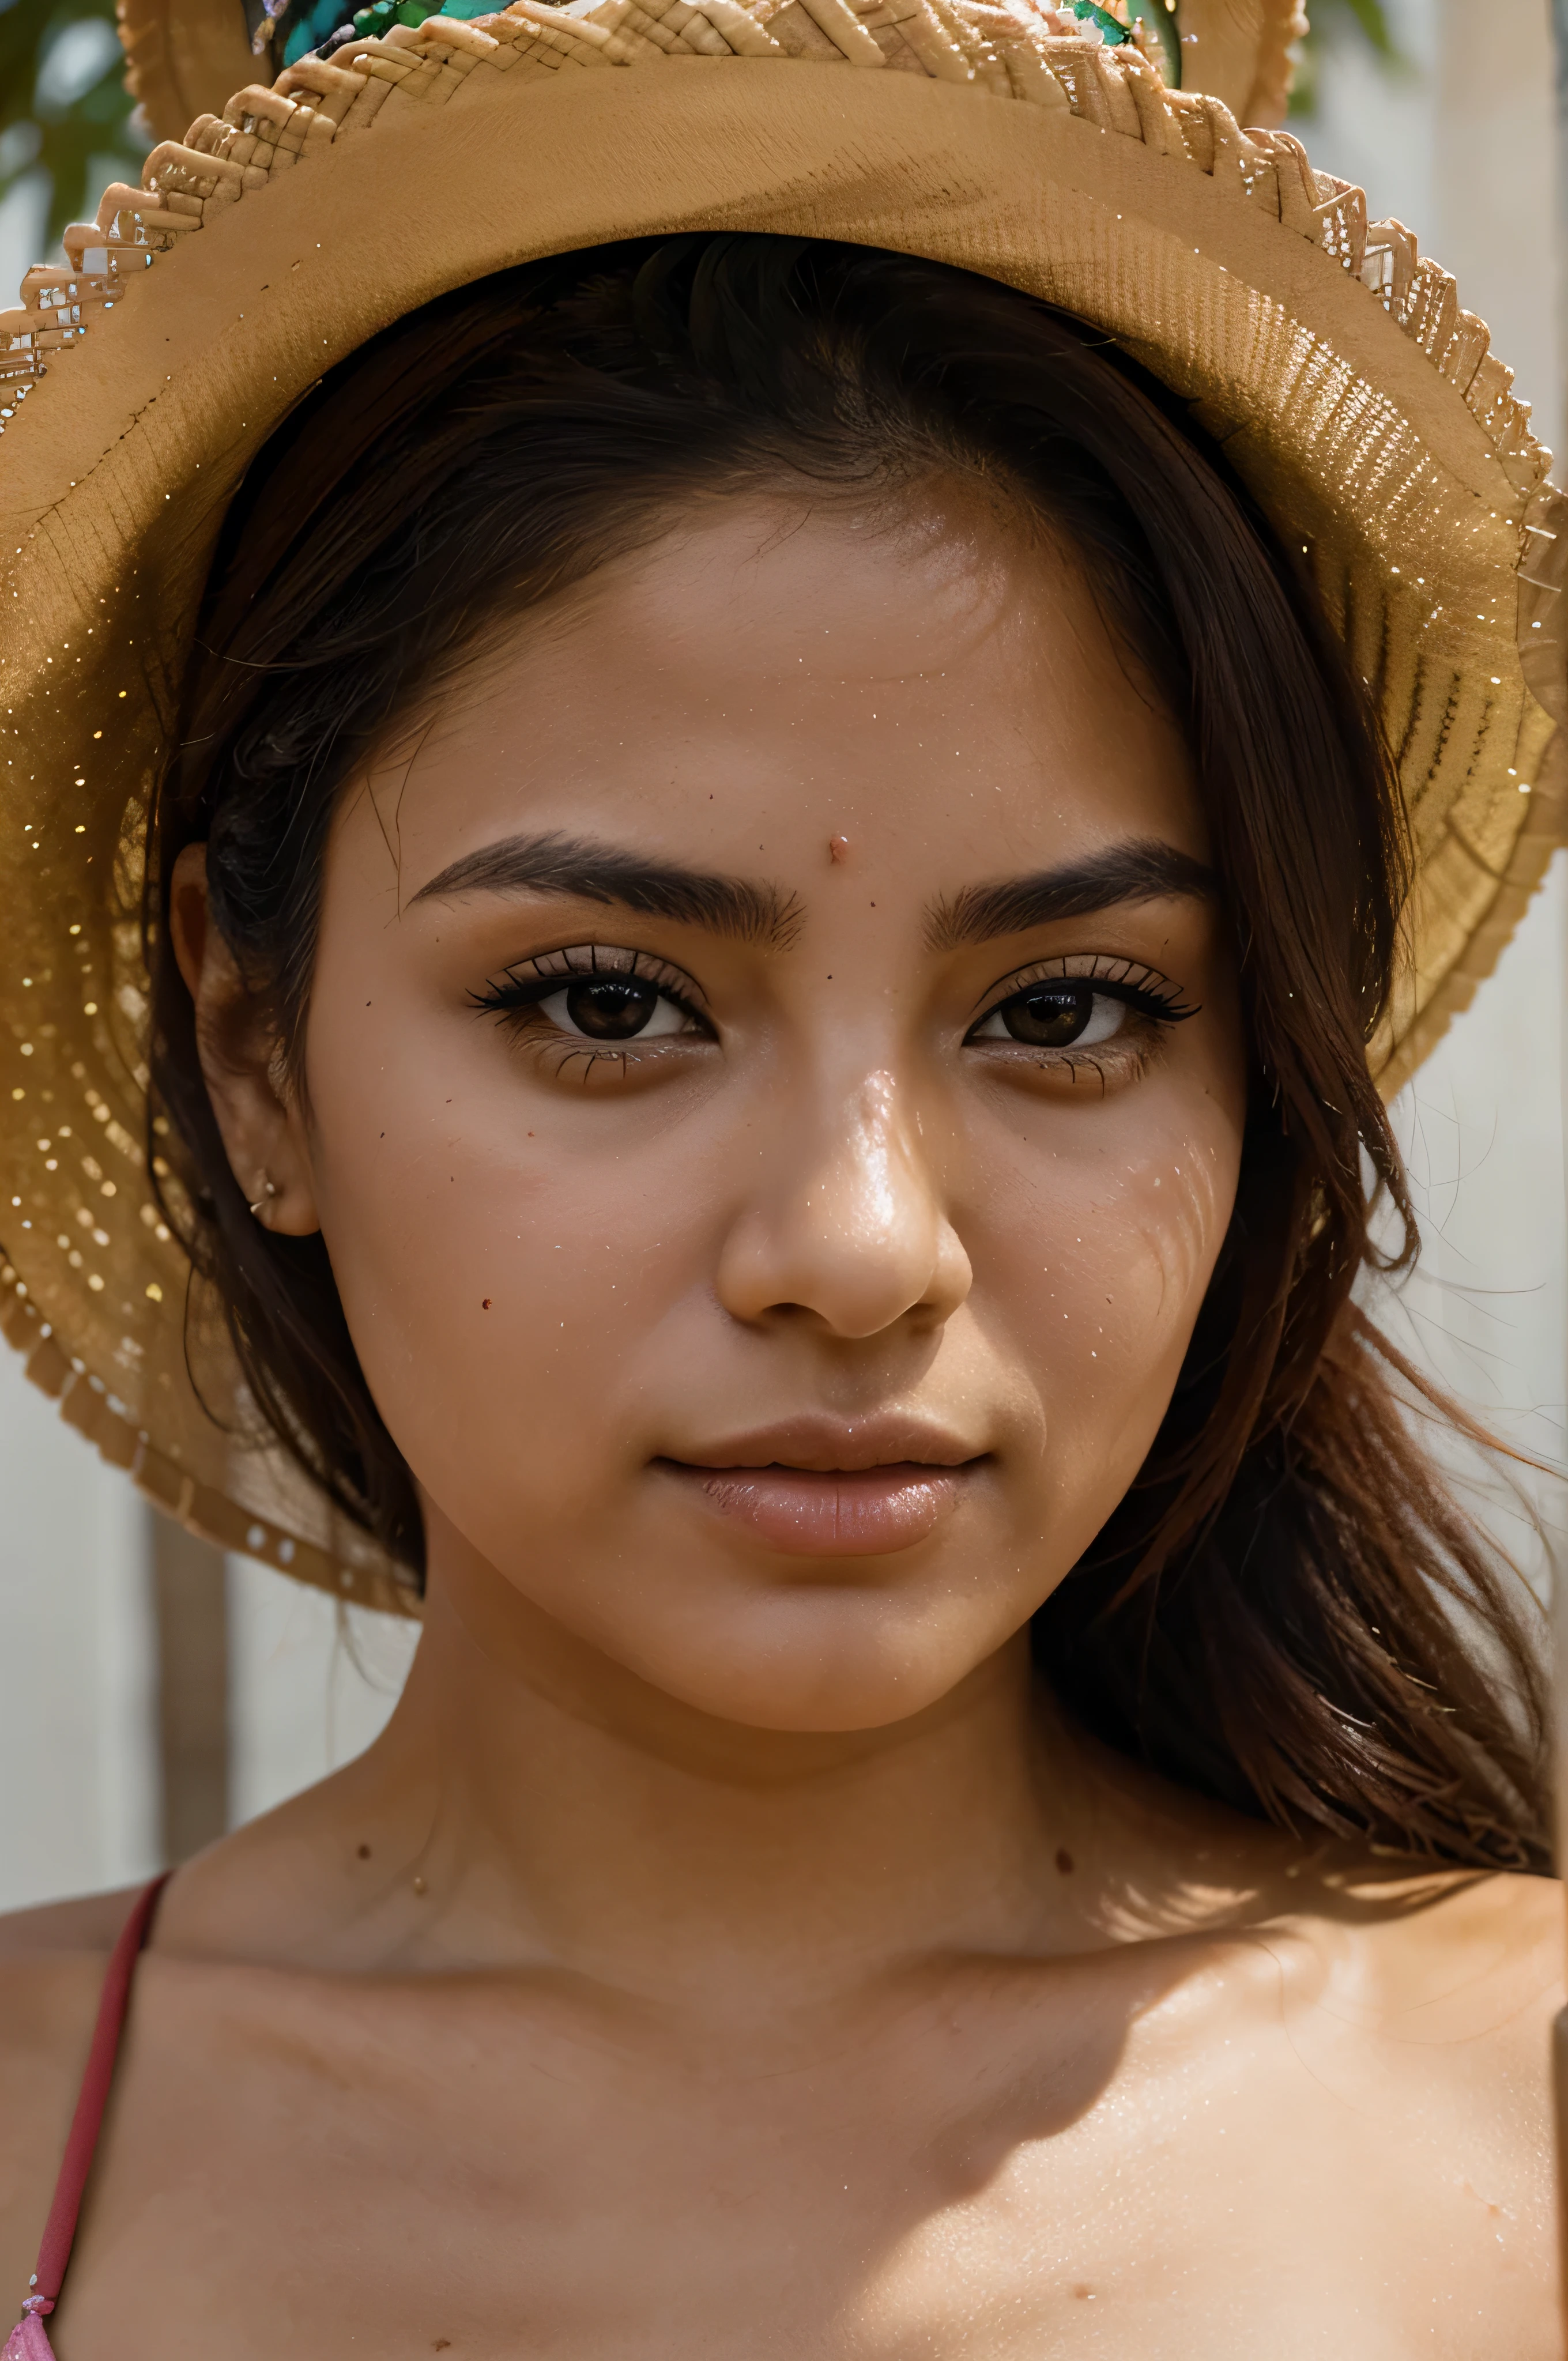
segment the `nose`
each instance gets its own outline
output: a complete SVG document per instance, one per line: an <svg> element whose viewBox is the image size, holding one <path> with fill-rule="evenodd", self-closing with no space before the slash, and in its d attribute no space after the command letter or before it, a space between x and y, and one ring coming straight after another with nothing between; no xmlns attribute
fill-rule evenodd
<svg viewBox="0 0 1568 2361"><path fill-rule="evenodd" d="M864 1075L806 1157L783 1155L776 1196L746 1208L726 1237L718 1279L719 1299L733 1317L752 1323L782 1311L808 1311L839 1337L870 1338L916 1311L933 1326L946 1321L968 1297L972 1277L969 1258L939 1200L911 1111L903 1104L892 1073L880 1071Z"/></svg>

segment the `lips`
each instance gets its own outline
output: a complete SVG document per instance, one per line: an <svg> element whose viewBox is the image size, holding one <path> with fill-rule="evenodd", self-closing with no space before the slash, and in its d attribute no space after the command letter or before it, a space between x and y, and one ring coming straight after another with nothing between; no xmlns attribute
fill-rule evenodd
<svg viewBox="0 0 1568 2361"><path fill-rule="evenodd" d="M751 1532L765 1547L782 1554L832 1558L891 1554L924 1541L957 1506L985 1456L964 1440L926 1422L881 1416L859 1422L804 1421L746 1434L658 1463L705 1512Z"/></svg>

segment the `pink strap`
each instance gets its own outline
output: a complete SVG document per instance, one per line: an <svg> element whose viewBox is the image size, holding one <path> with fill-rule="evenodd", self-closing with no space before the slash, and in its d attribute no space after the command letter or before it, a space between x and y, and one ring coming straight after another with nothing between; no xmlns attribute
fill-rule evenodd
<svg viewBox="0 0 1568 2361"><path fill-rule="evenodd" d="M154 1912L170 1872L153 1880L137 1897L112 1952L104 1982L93 2039L25 2310L35 2316L53 2311L71 2253L82 2202L92 2167L113 2079L137 1961L147 1939Z"/></svg>

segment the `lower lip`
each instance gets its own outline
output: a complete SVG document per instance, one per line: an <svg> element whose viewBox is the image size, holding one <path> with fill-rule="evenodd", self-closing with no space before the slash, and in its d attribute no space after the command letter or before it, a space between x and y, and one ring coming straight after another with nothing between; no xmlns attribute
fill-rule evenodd
<svg viewBox="0 0 1568 2361"><path fill-rule="evenodd" d="M715 1469L665 1461L664 1466L687 1487L696 1490L709 1510L749 1531L774 1552L818 1557L856 1557L896 1553L923 1541L955 1507L965 1470L907 1463L853 1472L798 1470L774 1466Z"/></svg>

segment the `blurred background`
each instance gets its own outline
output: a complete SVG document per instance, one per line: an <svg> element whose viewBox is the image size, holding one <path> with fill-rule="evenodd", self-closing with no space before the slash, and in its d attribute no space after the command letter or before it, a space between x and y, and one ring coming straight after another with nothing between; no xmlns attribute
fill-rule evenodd
<svg viewBox="0 0 1568 2361"><path fill-rule="evenodd" d="M138 1879L283 1798L367 1744L390 1711L412 1654L414 1627L338 1606L251 1562L219 1555L157 1517L56 1416L0 1345L0 1909ZM1398 215L1458 279L1462 301L1486 319L1547 443L1568 450L1568 0L1309 0L1314 27L1303 47L1292 124L1317 163L1365 187L1373 218ZM1563 1471L1568 1387L1568 1246L1563 1141L1565 856L1560 857L1497 972L1395 1107L1422 1216L1424 1247L1416 1273L1376 1306L1391 1334L1513 1444ZM104 185L136 174L151 138L124 93L112 0L0 0L0 306L33 261L60 258L60 230L94 212ZM1532 1580L1545 1582L1545 1550L1499 1484L1481 1482L1482 1508ZM1542 1478L1535 1494L1551 1526L1560 1523L1556 1486ZM1507 36L1476 56L1478 25Z"/></svg>

